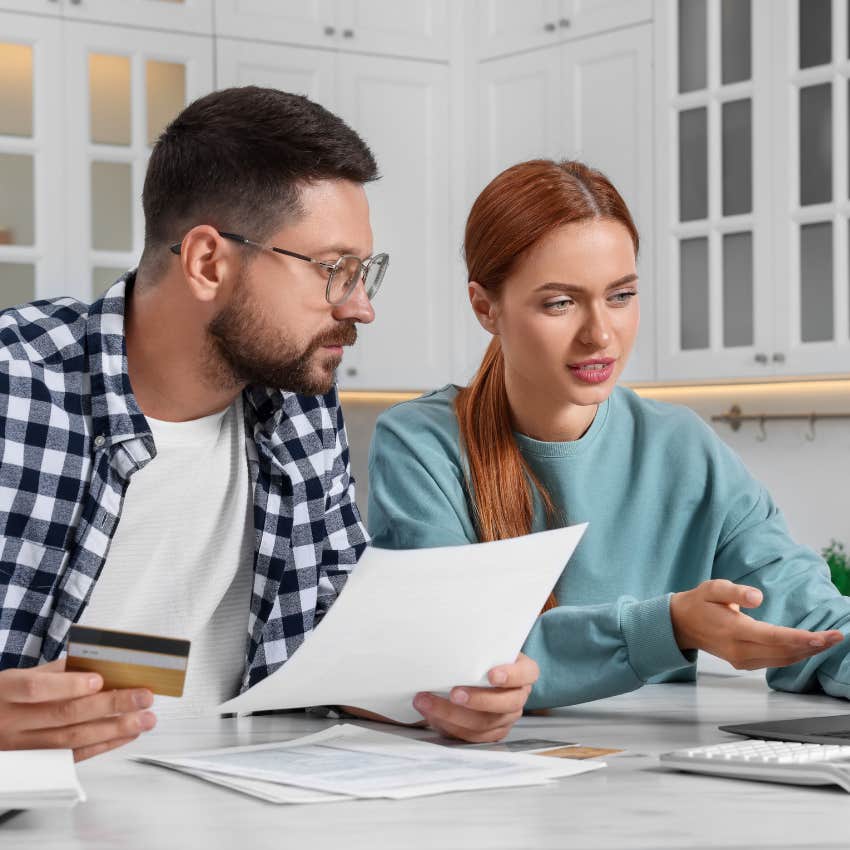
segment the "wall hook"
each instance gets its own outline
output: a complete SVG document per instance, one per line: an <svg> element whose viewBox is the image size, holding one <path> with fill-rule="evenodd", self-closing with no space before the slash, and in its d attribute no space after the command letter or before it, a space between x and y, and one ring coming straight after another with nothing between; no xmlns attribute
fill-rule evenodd
<svg viewBox="0 0 850 850"><path fill-rule="evenodd" d="M805 435L805 439L810 442L815 440L816 436L815 429L816 413L811 413L808 419L809 423L809 431Z"/></svg>
<svg viewBox="0 0 850 850"><path fill-rule="evenodd" d="M756 435L756 441L763 442L767 439L767 435L765 427L765 418L763 415L759 420L760 434Z"/></svg>

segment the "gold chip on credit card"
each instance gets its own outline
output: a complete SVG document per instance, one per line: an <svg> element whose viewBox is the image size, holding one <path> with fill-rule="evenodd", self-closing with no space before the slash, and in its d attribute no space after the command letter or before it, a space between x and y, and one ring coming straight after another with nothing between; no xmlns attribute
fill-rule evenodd
<svg viewBox="0 0 850 850"><path fill-rule="evenodd" d="M128 688L146 688L157 694L176 697L182 696L190 647L190 641L151 635L72 625L69 633L66 664L66 671L96 672L103 677L105 690Z"/></svg>

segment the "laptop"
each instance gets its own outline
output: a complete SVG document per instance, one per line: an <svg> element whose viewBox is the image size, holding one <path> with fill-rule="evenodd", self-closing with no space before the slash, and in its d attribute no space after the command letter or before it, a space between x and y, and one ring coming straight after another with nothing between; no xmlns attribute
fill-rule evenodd
<svg viewBox="0 0 850 850"><path fill-rule="evenodd" d="M839 745L850 744L850 713L830 716L821 716L774 721L719 726L719 730L747 737L754 738L797 742Z"/></svg>

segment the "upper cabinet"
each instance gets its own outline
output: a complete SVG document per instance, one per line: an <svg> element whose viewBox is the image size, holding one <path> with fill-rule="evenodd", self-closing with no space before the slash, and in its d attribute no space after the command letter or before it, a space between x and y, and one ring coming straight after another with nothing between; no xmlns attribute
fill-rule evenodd
<svg viewBox="0 0 850 850"><path fill-rule="evenodd" d="M807 0L783 3L775 18L775 42L784 47L774 63L774 118L772 139L776 165L774 176L776 199L772 224L775 236L774 277L784 282L778 293L775 351L783 357L783 371L792 374L850 372L850 250L850 168L849 124L850 120L850 41L848 37L848 6L845 0Z"/></svg>
<svg viewBox="0 0 850 850"><path fill-rule="evenodd" d="M67 19L103 23L114 25L125 25L210 35L213 31L212 0L0 0L0 10L24 11L33 14L43 14L61 16Z"/></svg>
<svg viewBox="0 0 850 850"><path fill-rule="evenodd" d="M643 312L642 327L625 376L626 380L653 380L654 371L653 177L652 122L646 118L652 114L652 26L646 24L479 63L477 70L477 112L467 157L471 170L472 198L498 173L512 164L533 158L578 159L604 172L624 197L640 231L643 246L638 265ZM478 363L489 338L469 316L466 350L469 375Z"/></svg>
<svg viewBox="0 0 850 850"><path fill-rule="evenodd" d="M377 317L339 372L343 387L367 389L414 389L469 379L488 340L469 309L461 250L465 220L474 197L495 174L513 163L538 156L581 159L607 173L627 201L642 236L639 261L642 325L626 380L687 381L846 373L850 367L850 12L847 0L490 0L399 2L395 0L0 0L0 305L68 293L89 299L139 259L144 238L140 198L147 160L156 134L185 104L217 86L260 84L305 94L343 116L374 148L383 177L369 188L376 248L391 253L390 272L375 305Z"/></svg>
<svg viewBox="0 0 850 850"><path fill-rule="evenodd" d="M652 0L525 0L521 3L514 0L477 0L475 27L478 58L491 58L553 45L566 41L629 26L652 19Z"/></svg>
<svg viewBox="0 0 850 850"><path fill-rule="evenodd" d="M680 380L846 373L850 354L848 323L848 134L847 130L848 74L847 3L837 0L682 0L657 4L657 148L658 274L664 293L658 303L658 378Z"/></svg>
<svg viewBox="0 0 850 850"><path fill-rule="evenodd" d="M282 2L278 0L215 0L217 34L230 38L241 38L301 46L342 49L346 51L438 60L447 60L449 56L448 0L421 0L415 3L401 3L396 0L308 0L304 2Z"/></svg>
<svg viewBox="0 0 850 850"><path fill-rule="evenodd" d="M776 285L772 280L769 225L772 200L770 142L770 31L767 4L745 0L679 0L675 3L659 2L656 24L659 48L656 55L658 177L656 199L658 214L658 278L663 281L658 306L658 372L663 380L764 375L772 369Z"/></svg>
<svg viewBox="0 0 850 850"><path fill-rule="evenodd" d="M0 12L0 307L61 293L65 285L62 144L62 98L58 83L61 78L61 26L58 20Z"/></svg>
<svg viewBox="0 0 850 850"><path fill-rule="evenodd" d="M425 388L447 380L451 372L453 348L448 319L451 280L449 270L453 234L450 229L449 132L449 70L447 64L222 39L218 48L219 86L264 84L308 95L345 119L365 140L377 158L382 178L367 187L376 252L387 252L391 257L386 279L374 303L376 322L359 328L358 344L346 354L338 378L343 389L392 389Z"/></svg>
<svg viewBox="0 0 850 850"><path fill-rule="evenodd" d="M143 30L67 22L64 37L64 97L68 116L82 117L69 122L63 135L66 161L67 221L75 221L74 238L68 241L66 252L67 281L65 291L87 301L103 292L120 274L137 264L143 248L144 232L141 197L147 162L153 145L164 127L191 101L213 89L212 47L210 38L158 32L155 38Z"/></svg>

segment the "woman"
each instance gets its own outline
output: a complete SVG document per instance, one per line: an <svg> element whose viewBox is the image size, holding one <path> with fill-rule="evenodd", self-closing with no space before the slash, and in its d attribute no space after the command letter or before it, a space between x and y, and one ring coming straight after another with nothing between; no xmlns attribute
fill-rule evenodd
<svg viewBox="0 0 850 850"><path fill-rule="evenodd" d="M466 226L465 245L470 303L480 324L494 336L469 387L446 387L386 411L378 420L370 457L369 526L376 546L391 548L430 547L500 539L563 524L589 521L589 528L523 648L541 670L526 707L539 708L579 703L632 690L647 682L693 680L698 648L722 657L740 668L772 667L767 678L774 688L797 691L820 689L838 696L850 696L850 672L842 632L850 621L850 602L832 587L825 564L812 551L793 542L772 499L714 433L689 410L644 399L616 384L632 348L639 322L636 228L620 195L602 174L579 163L537 160L516 165L496 177L475 201Z"/></svg>

